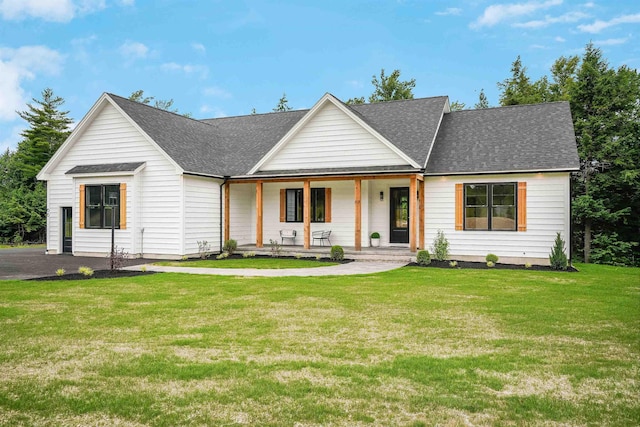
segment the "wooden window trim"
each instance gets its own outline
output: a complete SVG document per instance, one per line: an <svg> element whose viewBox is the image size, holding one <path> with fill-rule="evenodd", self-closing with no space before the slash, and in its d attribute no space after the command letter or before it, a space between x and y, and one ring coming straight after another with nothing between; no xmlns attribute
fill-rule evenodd
<svg viewBox="0 0 640 427"><path fill-rule="evenodd" d="M526 231L526 182L517 182L509 181L507 182L490 182L468 183L455 183L456 194L455 201L455 230L474 231L511 232ZM514 185L514 206L515 210L514 223L514 228L509 230L503 229L492 229L491 226L493 202L493 192L492 190L495 185ZM466 229L466 186L468 185L484 185L488 186L487 195L487 229Z"/></svg>

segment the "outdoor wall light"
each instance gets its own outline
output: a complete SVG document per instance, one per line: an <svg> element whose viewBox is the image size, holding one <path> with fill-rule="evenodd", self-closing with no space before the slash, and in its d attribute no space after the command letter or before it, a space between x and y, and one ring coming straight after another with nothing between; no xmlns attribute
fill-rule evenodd
<svg viewBox="0 0 640 427"><path fill-rule="evenodd" d="M382 191L381 190L379 194L380 200L381 201L385 200L384 199L384 192Z"/></svg>

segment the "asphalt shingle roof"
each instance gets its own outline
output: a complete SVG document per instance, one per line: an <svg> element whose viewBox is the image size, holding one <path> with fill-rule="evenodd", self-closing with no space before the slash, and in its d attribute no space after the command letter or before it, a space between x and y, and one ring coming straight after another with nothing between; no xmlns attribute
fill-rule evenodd
<svg viewBox="0 0 640 427"><path fill-rule="evenodd" d="M74 167L65 173L67 174L97 173L124 172L132 172L134 171L144 164L144 162L132 162L128 163L115 163L107 164L85 165L79 165Z"/></svg>
<svg viewBox="0 0 640 427"><path fill-rule="evenodd" d="M574 170L579 168L579 162L572 119L568 102L555 102L532 105L525 105L462 111L445 114L431 155L425 173L431 175L467 173L478 173L520 171L563 170Z"/></svg>
<svg viewBox="0 0 640 427"><path fill-rule="evenodd" d="M432 174L526 170L570 169L577 168L578 157L568 103L555 103L454 112L442 116L447 97L437 97L346 106L394 145L421 166L426 162L428 153L433 150L425 172ZM239 176L247 174L309 110L303 110L201 120L196 120L131 101L109 93L110 98L179 165L187 172L218 176Z"/></svg>

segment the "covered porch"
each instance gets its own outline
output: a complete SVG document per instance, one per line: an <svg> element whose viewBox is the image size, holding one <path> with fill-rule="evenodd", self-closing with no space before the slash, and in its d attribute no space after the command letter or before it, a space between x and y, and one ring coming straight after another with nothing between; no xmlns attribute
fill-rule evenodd
<svg viewBox="0 0 640 427"><path fill-rule="evenodd" d="M313 232L331 231L330 243L357 252L370 247L370 234L377 231L381 236L381 246L386 249L403 249L413 252L424 246L424 181L421 172L411 173L274 177L251 177L228 180L224 186L224 239L236 239L240 246L254 245L256 249L262 249L273 241L283 245L279 231L295 232L296 238L284 242L305 251L321 248L318 241L313 241Z"/></svg>

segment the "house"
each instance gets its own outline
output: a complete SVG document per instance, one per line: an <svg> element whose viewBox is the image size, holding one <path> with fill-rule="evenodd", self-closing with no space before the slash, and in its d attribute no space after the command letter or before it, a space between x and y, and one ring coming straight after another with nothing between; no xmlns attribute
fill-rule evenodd
<svg viewBox="0 0 640 427"><path fill-rule="evenodd" d="M198 254L198 241L206 241L217 251L228 238L259 247L279 238L280 229L297 231L296 245L311 248L313 231L331 230L331 243L359 250L370 245L369 234L377 230L381 236L381 247L398 246L414 251L429 247L438 231L442 230L450 243L451 257L463 260L483 259L487 253L496 253L503 262L546 264L557 231L567 240L570 235L570 172L580 169L569 103L562 102L451 112L446 96L349 106L327 93L311 109L204 120L196 120L104 93L37 177L47 182L48 225L47 253L104 256L110 251L112 222L115 228L115 244L130 254L148 257L174 259Z"/></svg>

